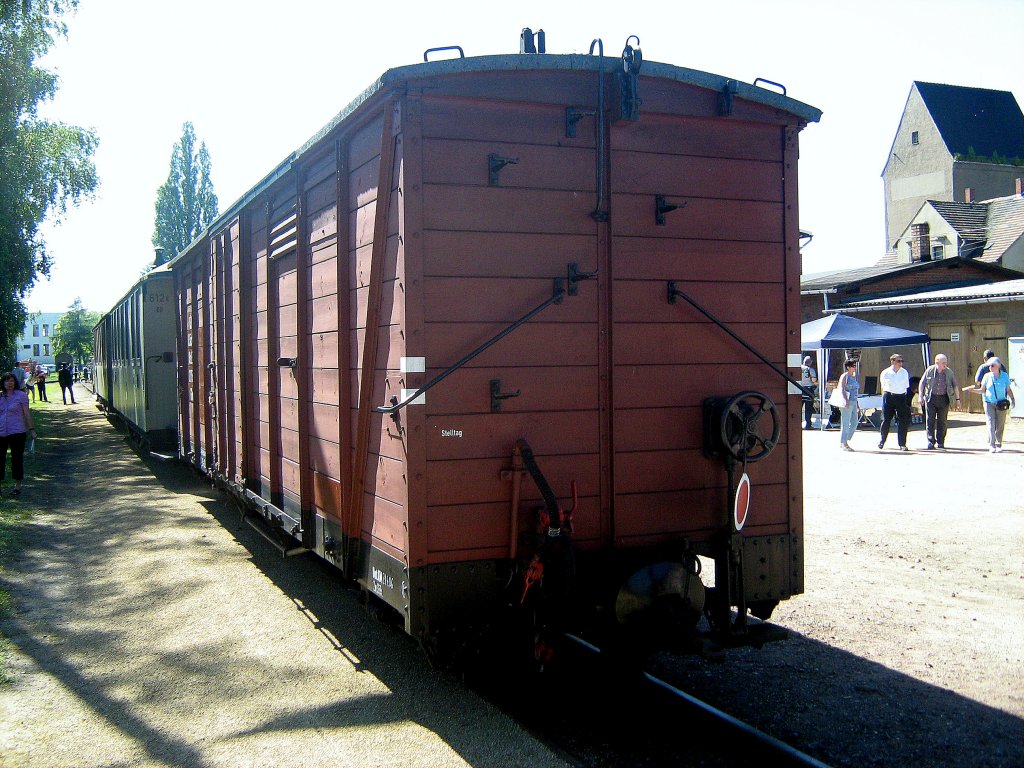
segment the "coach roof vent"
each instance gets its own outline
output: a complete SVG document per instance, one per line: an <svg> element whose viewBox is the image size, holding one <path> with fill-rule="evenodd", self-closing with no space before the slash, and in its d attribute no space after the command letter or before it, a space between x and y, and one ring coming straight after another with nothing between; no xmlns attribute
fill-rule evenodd
<svg viewBox="0 0 1024 768"><path fill-rule="evenodd" d="M520 53L528 54L539 53L546 53L545 35L544 30L538 30L536 34L529 28L523 28L520 37Z"/></svg>

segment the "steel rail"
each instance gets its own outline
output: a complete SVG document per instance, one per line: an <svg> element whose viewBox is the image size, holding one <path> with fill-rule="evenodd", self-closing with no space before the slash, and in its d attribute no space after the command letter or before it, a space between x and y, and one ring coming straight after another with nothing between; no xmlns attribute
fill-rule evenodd
<svg viewBox="0 0 1024 768"><path fill-rule="evenodd" d="M689 694L675 686L645 671L641 671L642 678L652 685L680 700L751 739L785 760L785 764L810 768L831 768L829 765L768 734ZM565 638L599 656L603 651L597 646L571 633L563 633Z"/></svg>

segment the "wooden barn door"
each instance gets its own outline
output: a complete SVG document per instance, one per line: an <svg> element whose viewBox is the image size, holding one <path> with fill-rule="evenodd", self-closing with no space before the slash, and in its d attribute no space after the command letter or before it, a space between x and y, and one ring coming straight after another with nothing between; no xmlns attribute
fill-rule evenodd
<svg viewBox="0 0 1024 768"><path fill-rule="evenodd" d="M928 329L932 359L929 364L934 360L934 356L941 353L947 356L949 365L955 374L961 386L969 385L980 359L972 364L972 358L970 353L969 324L964 322L958 323L929 324Z"/></svg>
<svg viewBox="0 0 1024 768"><path fill-rule="evenodd" d="M991 348L997 357L1005 363L1007 359L1008 347L1007 334L1005 321L973 321L967 324L969 329L969 355L973 365L967 375L968 383L972 379L982 361L984 351ZM981 393L971 392L967 401L971 412L984 413L984 408Z"/></svg>

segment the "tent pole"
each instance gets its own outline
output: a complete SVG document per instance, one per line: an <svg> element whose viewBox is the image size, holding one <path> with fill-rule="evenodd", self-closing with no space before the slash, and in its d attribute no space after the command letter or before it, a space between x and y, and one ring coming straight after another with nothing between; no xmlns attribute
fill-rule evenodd
<svg viewBox="0 0 1024 768"><path fill-rule="evenodd" d="M825 426L825 372L823 362L827 353L824 347L819 347L817 354L818 390L819 408L819 430L824 432Z"/></svg>

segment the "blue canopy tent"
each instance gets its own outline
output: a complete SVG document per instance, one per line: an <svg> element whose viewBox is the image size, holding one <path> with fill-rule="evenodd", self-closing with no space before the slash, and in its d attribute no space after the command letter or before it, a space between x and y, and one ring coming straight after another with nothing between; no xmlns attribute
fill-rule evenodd
<svg viewBox="0 0 1024 768"><path fill-rule="evenodd" d="M930 354L929 335L925 333L874 323L840 313L836 313L802 324L801 329L801 350L817 350L817 370L819 374L819 385L823 384L826 371L824 366L826 353L832 349L855 349L867 347L896 346L921 343L924 367L929 365ZM819 392L821 429L825 424L825 396L824 387L820 385Z"/></svg>

